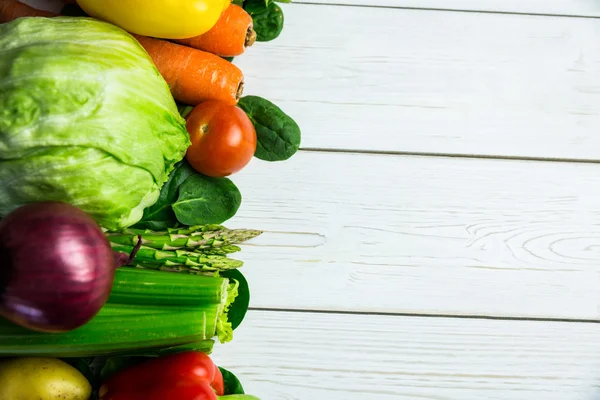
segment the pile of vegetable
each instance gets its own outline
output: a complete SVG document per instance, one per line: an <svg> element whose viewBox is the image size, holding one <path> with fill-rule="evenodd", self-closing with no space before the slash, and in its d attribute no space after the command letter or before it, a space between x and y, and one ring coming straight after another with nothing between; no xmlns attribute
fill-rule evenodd
<svg viewBox="0 0 600 400"><path fill-rule="evenodd" d="M285 161L296 153L302 136L296 122L268 99L244 94L244 73L232 62L257 43L278 38L284 25L283 10L272 0L181 0L168 1L98 0L67 1L60 14L39 10L15 0L0 0L0 226L0 399L80 400L159 399L198 400L252 400L233 373L215 365L210 358L215 340L228 343L246 315L250 297L248 283L239 269L244 263L232 257L248 241L263 233L254 229L230 229L223 225L240 210L242 195L230 177L245 168L254 157L264 161Z"/></svg>

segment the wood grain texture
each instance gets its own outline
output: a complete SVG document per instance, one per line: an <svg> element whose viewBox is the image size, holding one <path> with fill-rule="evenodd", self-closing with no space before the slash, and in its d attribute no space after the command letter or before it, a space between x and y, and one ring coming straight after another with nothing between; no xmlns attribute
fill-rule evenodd
<svg viewBox="0 0 600 400"><path fill-rule="evenodd" d="M395 313L455 314L596 319L600 317L600 212L598 189L600 182L600 165L450 158L317 153L301 152L286 163L272 164L253 160L246 170L232 177L245 197L239 212L227 225L260 229L268 231L238 253L246 262L243 271L250 281L252 290L252 306L261 308L371 311Z"/></svg>
<svg viewBox="0 0 600 400"><path fill-rule="evenodd" d="M235 61L246 74L246 94L256 94L273 100L298 121L304 132L303 148L316 148L389 151L446 154L462 154L600 160L600 79L600 23L593 19L349 7L292 4L285 7L286 27L278 39L269 43L258 43Z"/></svg>
<svg viewBox="0 0 600 400"><path fill-rule="evenodd" d="M475 11L491 12L541 14L595 17L600 16L600 2L593 0L295 0L295 3L336 4L382 7L433 9Z"/></svg>
<svg viewBox="0 0 600 400"><path fill-rule="evenodd" d="M366 399L389 400L407 399L414 400L595 400L600 398L600 338L597 324L472 320L457 319L263 312L250 312L247 319L235 333L235 341L216 348L213 357L221 365L233 371L241 380L247 392L264 399L290 400L327 399L362 400Z"/></svg>

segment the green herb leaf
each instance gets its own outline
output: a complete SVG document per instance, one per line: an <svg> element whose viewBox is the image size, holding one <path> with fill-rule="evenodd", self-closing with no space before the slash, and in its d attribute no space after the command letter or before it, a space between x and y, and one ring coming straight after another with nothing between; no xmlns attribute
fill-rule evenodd
<svg viewBox="0 0 600 400"><path fill-rule="evenodd" d="M244 3L244 0L233 0L232 3L233 4L243 7Z"/></svg>
<svg viewBox="0 0 600 400"><path fill-rule="evenodd" d="M220 224L234 216L240 206L242 200L240 192L233 182L227 178L212 178L200 174L196 174L188 177L179 188L179 195L176 202L171 205L178 221L185 225Z"/></svg>
<svg viewBox="0 0 600 400"><path fill-rule="evenodd" d="M240 271L236 269L227 271L219 273L222 277L237 281L239 283L238 290L238 295L230 306L227 314L228 320L232 325L232 329L234 330L241 324L244 319L248 309L250 300L250 292L248 282Z"/></svg>
<svg viewBox="0 0 600 400"><path fill-rule="evenodd" d="M284 26L284 15L282 10L276 3L271 3L267 8L262 11L254 13L249 12L252 16L254 28L257 35L257 41L266 42L276 39L280 34Z"/></svg>
<svg viewBox="0 0 600 400"><path fill-rule="evenodd" d="M245 394L243 387L241 383L237 377L231 372L224 368L220 367L219 368L223 376L224 386L225 386L224 390L224 394L226 395Z"/></svg>
<svg viewBox="0 0 600 400"><path fill-rule="evenodd" d="M171 173L168 180L163 187L156 203L145 210L141 221L135 225L136 228L141 229L164 230L177 224L177 218L171 206L175 203L179 195L179 188L188 178L196 173L187 161L183 160L177 164Z"/></svg>
<svg viewBox="0 0 600 400"><path fill-rule="evenodd" d="M263 98L256 96L245 96L239 100L238 106L244 110L254 124L257 135L257 148L255 154L257 158L267 161L280 161L287 160L296 153L300 146L301 140L301 132L297 123L274 104Z"/></svg>

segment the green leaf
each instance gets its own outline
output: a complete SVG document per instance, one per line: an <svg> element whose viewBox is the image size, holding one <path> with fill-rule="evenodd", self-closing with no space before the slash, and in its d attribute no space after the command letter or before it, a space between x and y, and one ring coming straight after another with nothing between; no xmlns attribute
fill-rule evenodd
<svg viewBox="0 0 600 400"><path fill-rule="evenodd" d="M264 42L270 41L276 39L280 34L283 29L284 23L284 15L282 10L276 3L271 3L265 10L255 13L251 13L253 21L254 29L257 35L257 41Z"/></svg>
<svg viewBox="0 0 600 400"><path fill-rule="evenodd" d="M244 3L244 0L233 0L232 3L233 4L243 7Z"/></svg>
<svg viewBox="0 0 600 400"><path fill-rule="evenodd" d="M231 372L224 368L220 367L219 368L223 376L224 384L225 388L224 391L225 395L245 394L243 387L241 383L237 377Z"/></svg>
<svg viewBox="0 0 600 400"><path fill-rule="evenodd" d="M183 160L176 165L168 180L162 188L157 202L149 208L145 209L142 219L135 227L141 229L164 230L177 224L177 218L171 206L175 203L179 195L179 188L188 178L196 173L187 161Z"/></svg>
<svg viewBox="0 0 600 400"><path fill-rule="evenodd" d="M244 9L251 15L261 13L268 9L268 7L275 1L271 0L246 0L244 4Z"/></svg>
<svg viewBox="0 0 600 400"><path fill-rule="evenodd" d="M234 59L234 57L221 57L224 59L230 62L232 62Z"/></svg>
<svg viewBox="0 0 600 400"><path fill-rule="evenodd" d="M179 188L179 195L176 202L171 206L178 221L185 225L220 224L233 217L240 207L242 199L239 190L232 181L227 178L216 178L208 177L200 174L196 174L188 177Z"/></svg>
<svg viewBox="0 0 600 400"><path fill-rule="evenodd" d="M236 269L223 272L220 273L220 276L239 282L238 291L238 295L230 306L227 314L228 316L228 320L232 325L232 329L234 330L241 324L244 319L248 309L250 300L250 292L248 282L239 270Z"/></svg>
<svg viewBox="0 0 600 400"><path fill-rule="evenodd" d="M245 96L239 100L238 106L245 111L255 126L257 137L257 148L255 154L257 158L267 161L280 161L287 160L296 153L300 146L301 140L301 132L298 124L278 107L266 99L256 96Z"/></svg>

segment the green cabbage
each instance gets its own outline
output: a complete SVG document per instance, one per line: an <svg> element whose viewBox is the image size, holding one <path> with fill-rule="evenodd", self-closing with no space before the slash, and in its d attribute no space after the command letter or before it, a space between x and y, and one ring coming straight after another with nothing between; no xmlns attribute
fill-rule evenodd
<svg viewBox="0 0 600 400"><path fill-rule="evenodd" d="M141 219L144 209L156 202L161 188L175 164L182 159L189 144L189 136L168 86L141 45L130 35L118 27L89 18L60 17L56 18L23 18L0 26L0 216L26 203L45 201L63 201L76 206L87 212L108 230L116 230L133 225Z"/></svg>

